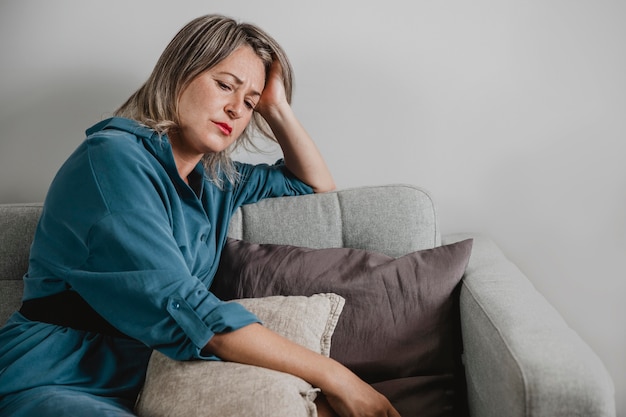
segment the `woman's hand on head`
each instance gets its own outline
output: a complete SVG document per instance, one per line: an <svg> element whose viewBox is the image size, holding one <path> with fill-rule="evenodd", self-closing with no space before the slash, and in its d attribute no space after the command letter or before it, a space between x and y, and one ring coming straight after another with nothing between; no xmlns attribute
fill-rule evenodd
<svg viewBox="0 0 626 417"><path fill-rule="evenodd" d="M261 96L255 108L264 118L269 119L271 112L277 110L282 106L289 106L285 91L282 68L280 62L275 58L271 66L267 81Z"/></svg>
<svg viewBox="0 0 626 417"><path fill-rule="evenodd" d="M302 181L312 187L315 192L327 192L335 189L335 184L331 174L322 156L313 141L300 123L288 101L280 61L274 59L268 75L265 87L255 109L267 122L283 152L283 156L287 167L292 173Z"/></svg>

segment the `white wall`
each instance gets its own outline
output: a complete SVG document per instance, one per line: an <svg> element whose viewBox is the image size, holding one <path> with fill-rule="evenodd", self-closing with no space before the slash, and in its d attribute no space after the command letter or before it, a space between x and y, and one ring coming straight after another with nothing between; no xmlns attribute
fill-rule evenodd
<svg viewBox="0 0 626 417"><path fill-rule="evenodd" d="M495 0L337 1L293 2L289 0L239 1L64 1L0 0L0 202L41 201L57 168L82 139L84 129L109 114L146 78L164 46L184 23L199 15L216 11L257 23L272 33L290 53L297 75L295 107L305 125L318 142L342 188L371 184L412 183L427 188L437 200L443 232L476 231L490 234L603 360L615 380L619 415L626 416L626 301L626 275L621 267L626 253L626 170L624 144L626 136L626 2L614 0Z"/></svg>

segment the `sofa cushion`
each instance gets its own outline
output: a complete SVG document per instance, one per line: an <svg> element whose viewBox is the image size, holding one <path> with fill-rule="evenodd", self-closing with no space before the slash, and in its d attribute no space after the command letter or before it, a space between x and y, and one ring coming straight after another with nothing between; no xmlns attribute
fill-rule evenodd
<svg viewBox="0 0 626 417"><path fill-rule="evenodd" d="M150 357L145 385L137 403L136 411L139 416L161 417L235 416L270 417L304 417L316 415L314 402L318 391L305 381L292 375L258 367L229 362L213 361L175 361L156 351ZM323 355L328 356L330 348L330 341L344 304L344 299L336 294L315 294L309 297L299 296L287 297L279 296L251 299L235 300L253 313L270 329L297 343Z"/></svg>
<svg viewBox="0 0 626 417"><path fill-rule="evenodd" d="M284 245L250 243L245 241L229 239L223 253L220 266L211 290L222 299L276 295L308 295L321 292L337 293L346 299L346 304L334 335L331 356L348 367L388 397L404 417L460 414L464 408L465 395L461 351L460 323L458 298L461 280L471 252L472 240L415 252L396 259L380 253L348 248L316 249Z"/></svg>

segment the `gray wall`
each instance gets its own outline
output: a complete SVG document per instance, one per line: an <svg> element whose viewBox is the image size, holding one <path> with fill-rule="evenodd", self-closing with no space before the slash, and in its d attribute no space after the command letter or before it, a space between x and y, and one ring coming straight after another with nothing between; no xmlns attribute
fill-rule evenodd
<svg viewBox="0 0 626 417"><path fill-rule="evenodd" d="M297 77L295 109L323 151L340 187L402 182L421 185L431 192L438 203L443 231L476 231L490 234L603 360L616 382L619 415L626 416L626 302L626 277L621 264L626 254L626 45L626 1L550 0L336 1L294 2L289 0L239 1L64 1L0 0L0 202L41 201L55 171L83 137L84 129L106 116L146 79L163 47L183 24L200 14L219 12L255 22L268 30L285 46L293 61Z"/></svg>

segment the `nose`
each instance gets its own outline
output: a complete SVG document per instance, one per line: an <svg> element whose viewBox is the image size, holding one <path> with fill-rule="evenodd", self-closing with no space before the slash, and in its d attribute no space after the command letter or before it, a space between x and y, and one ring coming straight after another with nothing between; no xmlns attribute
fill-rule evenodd
<svg viewBox="0 0 626 417"><path fill-rule="evenodd" d="M233 100L227 104L225 108L226 113L233 119L236 119L240 118L243 110L243 102L242 102L238 100Z"/></svg>

